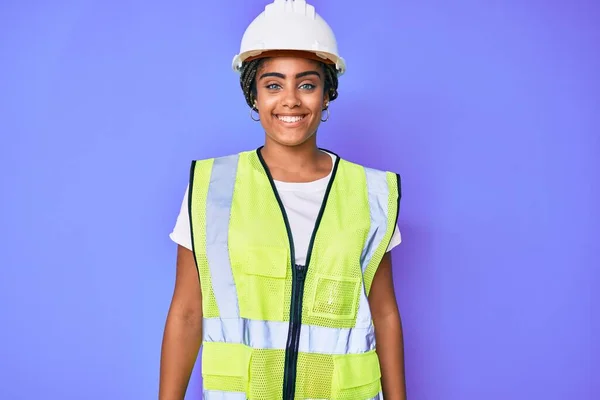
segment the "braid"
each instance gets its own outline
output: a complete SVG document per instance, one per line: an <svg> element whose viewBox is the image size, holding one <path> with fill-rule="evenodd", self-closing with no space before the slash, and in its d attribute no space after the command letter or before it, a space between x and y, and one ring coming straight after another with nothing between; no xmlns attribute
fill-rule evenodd
<svg viewBox="0 0 600 400"><path fill-rule="evenodd" d="M255 80L257 73L265 59L266 58L258 58L242 64L240 79L240 85L244 95L246 102L253 110L257 111L254 105L256 97L256 82ZM323 69L325 82L324 87L325 92L329 94L329 102L334 101L338 96L338 78L335 66L331 64L320 63Z"/></svg>
<svg viewBox="0 0 600 400"><path fill-rule="evenodd" d="M240 84L245 97L247 103L253 110L257 111L255 107L254 103L256 96L256 84L255 80L257 72L262 63L265 59L256 59L249 62L244 62L241 69Z"/></svg>
<svg viewBox="0 0 600 400"><path fill-rule="evenodd" d="M338 78L337 71L334 65L330 64L326 64L322 63L323 68L325 76L325 91L327 91L329 95L329 102L334 101L338 96Z"/></svg>

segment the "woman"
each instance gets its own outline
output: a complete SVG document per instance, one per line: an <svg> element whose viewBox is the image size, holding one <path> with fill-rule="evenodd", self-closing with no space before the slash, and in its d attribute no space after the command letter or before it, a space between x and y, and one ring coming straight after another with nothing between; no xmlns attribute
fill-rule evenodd
<svg viewBox="0 0 600 400"><path fill-rule="evenodd" d="M345 70L344 60L338 55L335 38L326 22L304 1L275 0L253 21L244 34L240 53L233 61L253 120L260 121L265 132L265 144L256 150L192 163L190 182L172 237L178 245L176 284L166 324L162 350L160 385L160 400L183 399L201 343L204 399L406 399L404 378L402 330L393 287L390 250L401 242L396 222L401 192L398 175L363 167L317 147L317 129L329 118L329 104L337 98L338 78Z"/></svg>

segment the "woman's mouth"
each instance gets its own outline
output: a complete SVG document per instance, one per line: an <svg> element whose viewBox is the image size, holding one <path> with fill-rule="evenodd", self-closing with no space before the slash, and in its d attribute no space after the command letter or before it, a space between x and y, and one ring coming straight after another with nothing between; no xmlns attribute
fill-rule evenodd
<svg viewBox="0 0 600 400"><path fill-rule="evenodd" d="M290 125L296 124L303 120L306 116L307 115L274 115L277 119L285 124L289 124Z"/></svg>

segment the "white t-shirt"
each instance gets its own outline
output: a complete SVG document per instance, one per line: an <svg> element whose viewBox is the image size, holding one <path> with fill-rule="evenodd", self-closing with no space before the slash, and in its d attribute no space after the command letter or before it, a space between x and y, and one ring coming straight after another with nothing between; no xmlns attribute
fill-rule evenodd
<svg viewBox="0 0 600 400"><path fill-rule="evenodd" d="M293 236L296 257L295 264L304 265L312 232L332 173L332 170L328 176L312 182L295 183L274 181L277 190L285 209ZM188 206L188 188L185 192L180 211L170 237L175 243L192 250L192 245ZM397 224L387 250L388 252L401 243L401 235ZM336 156L331 154L334 164Z"/></svg>

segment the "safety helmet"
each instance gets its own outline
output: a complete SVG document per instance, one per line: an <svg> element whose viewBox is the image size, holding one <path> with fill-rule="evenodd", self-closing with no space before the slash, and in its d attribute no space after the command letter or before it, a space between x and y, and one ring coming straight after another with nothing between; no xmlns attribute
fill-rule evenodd
<svg viewBox="0 0 600 400"><path fill-rule="evenodd" d="M247 28L243 36L239 53L233 59L233 69L239 73L243 62L268 51L292 50L311 53L324 62L334 64L339 75L343 74L346 68L344 59L339 56L336 38L331 28L323 18L316 13L314 6L307 4L305 0L274 0L273 3L267 5L264 11L255 18Z"/></svg>

